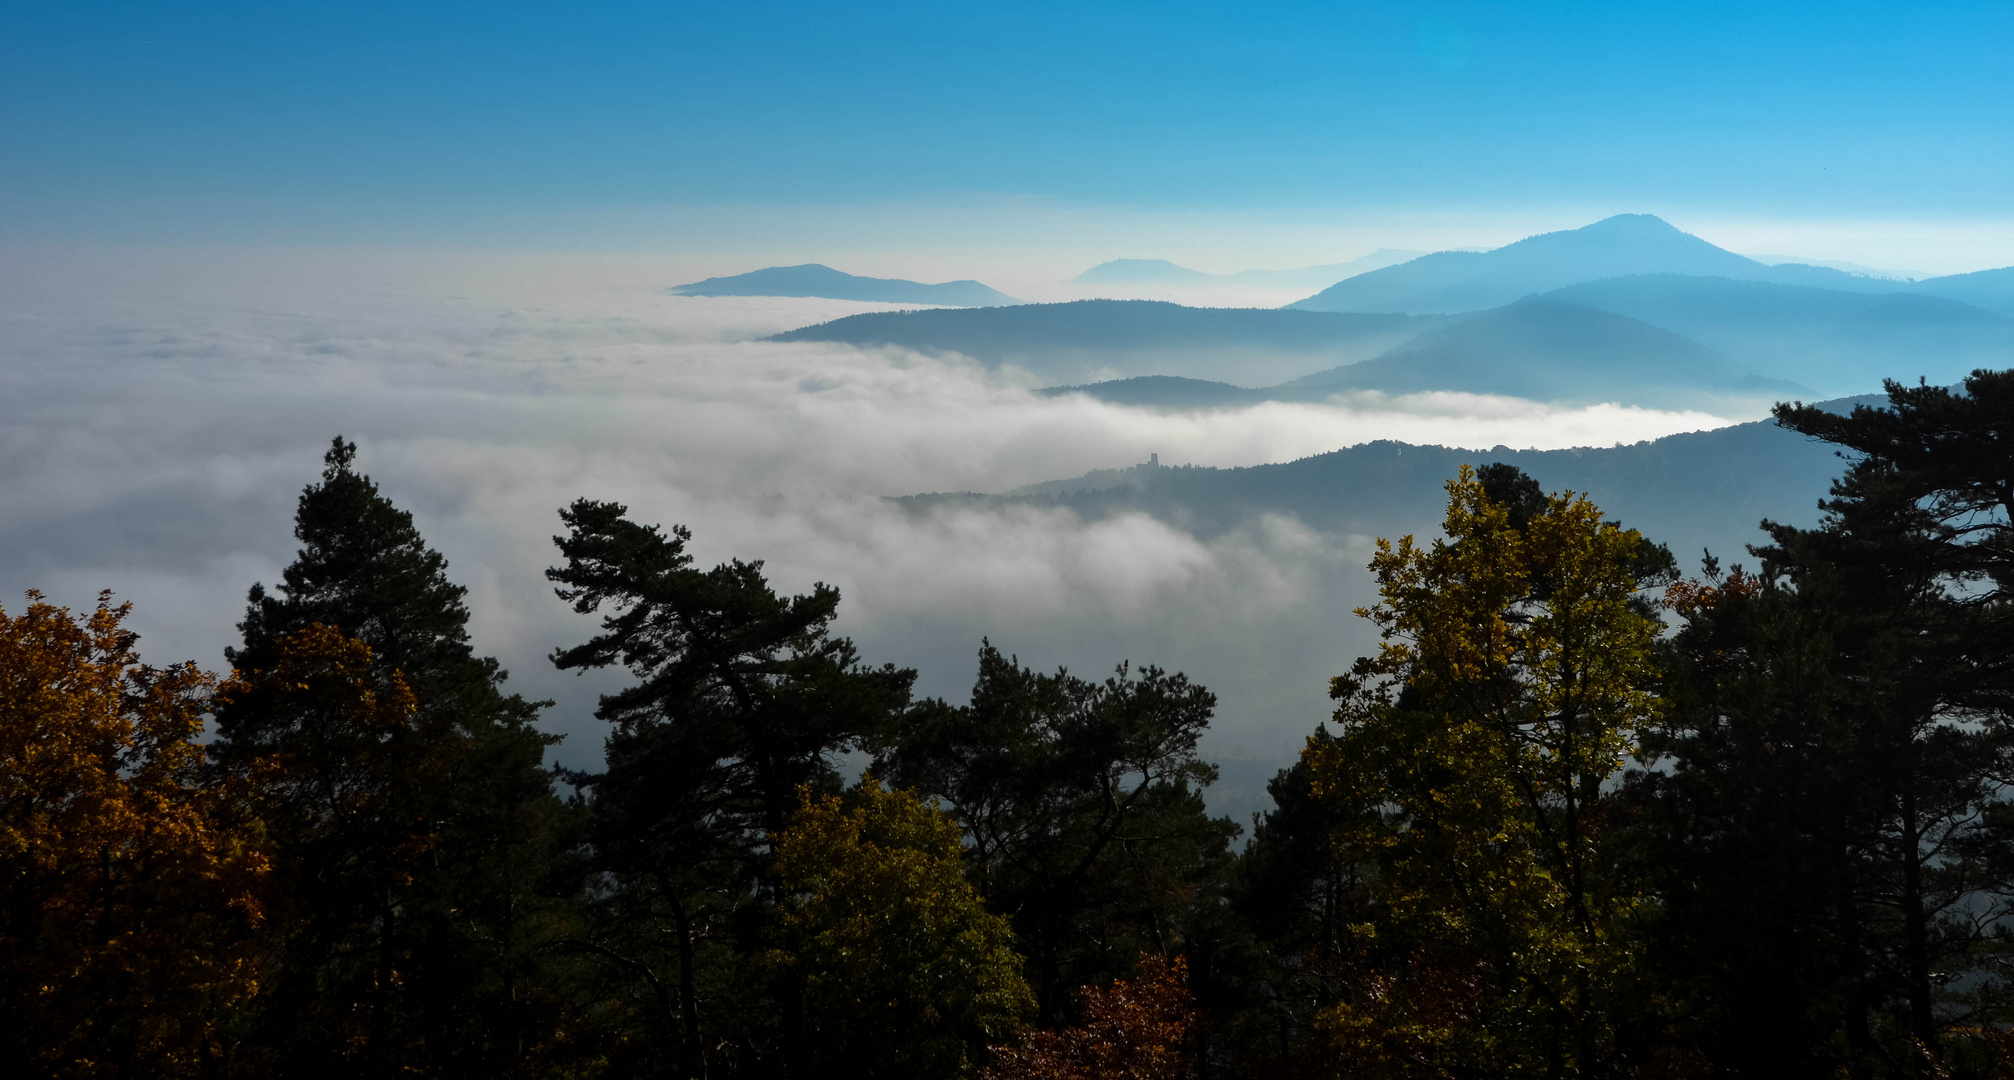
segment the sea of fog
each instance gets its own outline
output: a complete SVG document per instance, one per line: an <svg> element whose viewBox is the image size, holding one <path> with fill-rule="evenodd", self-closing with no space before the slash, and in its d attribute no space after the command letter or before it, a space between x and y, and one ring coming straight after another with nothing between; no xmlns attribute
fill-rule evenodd
<svg viewBox="0 0 2014 1080"><path fill-rule="evenodd" d="M693 268L638 258L319 251L0 251L0 605L14 611L29 588L79 608L105 589L132 603L145 658L220 666L251 583L272 582L292 556L291 512L334 434L360 443L359 463L449 559L451 577L467 586L477 648L502 659L519 691L555 701L546 723L565 736L556 757L574 768L598 763L603 733L591 710L619 675L560 675L545 658L591 631L545 583L559 507L579 496L624 501L639 520L689 525L699 560L763 559L777 587L798 592L821 580L842 590L840 626L870 661L917 667L923 692L963 699L982 636L1033 665L1099 675L1124 659L1186 671L1221 696L1208 751L1228 764L1219 806L1241 812L1262 780L1327 713L1325 680L1374 641L1350 609L1367 601L1370 536L1317 533L1293 518L1264 515L1208 542L1143 515L1086 522L1059 508L901 510L885 496L945 491L992 491L1145 461L1231 466L1288 460L1378 438L1479 448L1610 445L1728 423L1714 416L1613 407L1561 409L1510 399L1438 394L1174 415L1034 394L1026 374L908 352L759 342L768 333L888 305L804 299L672 297L664 292Z"/></svg>

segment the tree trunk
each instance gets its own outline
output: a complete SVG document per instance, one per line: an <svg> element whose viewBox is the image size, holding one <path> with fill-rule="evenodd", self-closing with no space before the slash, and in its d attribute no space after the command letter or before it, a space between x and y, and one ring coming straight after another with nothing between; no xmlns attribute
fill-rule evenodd
<svg viewBox="0 0 2014 1080"><path fill-rule="evenodd" d="M1904 957L1908 982L1910 1032L1918 1047L1918 1074L1927 1077L1934 1075L1937 1060L1928 945L1927 920L1923 903L1921 848L1913 785L1905 781L1901 801L1901 856L1903 872L1903 908L1905 923Z"/></svg>

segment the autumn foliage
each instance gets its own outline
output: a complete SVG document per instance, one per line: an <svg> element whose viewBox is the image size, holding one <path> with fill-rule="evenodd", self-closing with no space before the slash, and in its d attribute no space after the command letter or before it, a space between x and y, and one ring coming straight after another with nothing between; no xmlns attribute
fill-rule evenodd
<svg viewBox="0 0 2014 1080"><path fill-rule="evenodd" d="M104 599L81 618L32 594L18 617L0 611L0 1055L47 1075L74 1077L193 1076L229 1055L223 1021L260 988L255 935L262 924L267 867L258 827L241 813L244 788L235 777L210 774L198 742L214 679L191 664L156 669L140 664L134 651L135 636L122 625L129 609Z"/></svg>
<svg viewBox="0 0 2014 1080"><path fill-rule="evenodd" d="M1014 1044L995 1049L994 1060L982 1074L987 1080L1174 1080L1188 1075L1196 1010L1189 990L1186 960L1142 955L1137 977L1104 987L1086 988L1079 993L1080 1020L1073 1026L1058 1030L1027 1032Z"/></svg>

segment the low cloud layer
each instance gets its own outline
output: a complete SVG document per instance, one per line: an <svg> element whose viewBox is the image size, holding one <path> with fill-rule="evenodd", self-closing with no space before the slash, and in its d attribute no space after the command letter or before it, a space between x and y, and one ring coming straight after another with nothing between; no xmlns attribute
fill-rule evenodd
<svg viewBox="0 0 2014 1080"><path fill-rule="evenodd" d="M0 276L0 588L10 609L31 586L78 606L106 587L135 602L148 658L219 664L250 583L273 580L292 555L292 502L336 432L361 443L360 463L450 559L452 576L469 587L478 647L502 657L521 690L558 700L549 724L568 735L559 757L579 767L598 761L602 733L590 714L603 679L559 676L543 658L590 629L553 597L540 572L552 561L556 508L580 495L626 501L639 519L692 526L699 559L764 558L778 586L798 591L821 579L842 588L842 625L870 660L918 666L926 692L961 696L982 634L1031 663L1097 673L1124 659L1187 670L1221 694L1215 753L1278 760L1326 713L1323 679L1371 642L1349 609L1367 598L1368 537L1315 533L1293 518L1260 517L1207 542L1141 515L1085 523L1060 508L902 510L882 497L928 491L995 491L1143 460L1225 466L1284 460L1378 438L1478 447L1604 445L1721 424L1714 416L1605 407L1569 410L1470 395L1377 396L1186 415L1035 396L1017 374L895 351L756 342L767 333L880 306L830 301L667 297L668 278L646 263L284 254L14 255Z"/></svg>

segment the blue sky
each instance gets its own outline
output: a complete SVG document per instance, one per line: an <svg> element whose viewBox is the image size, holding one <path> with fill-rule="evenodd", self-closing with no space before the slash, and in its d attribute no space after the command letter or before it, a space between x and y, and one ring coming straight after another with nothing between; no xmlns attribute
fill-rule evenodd
<svg viewBox="0 0 2014 1080"><path fill-rule="evenodd" d="M2014 4L835 4L13 3L0 16L0 238L169 239L227 225L239 239L322 227L366 239L399 229L533 227L619 207L813 206L881 221L905 207L1037 203L1085 212L1310 218L1368 212L1533 218L1603 209L1734 220L2014 221Z"/></svg>

